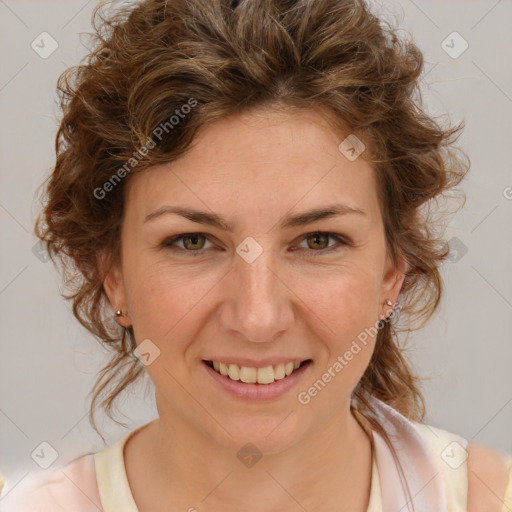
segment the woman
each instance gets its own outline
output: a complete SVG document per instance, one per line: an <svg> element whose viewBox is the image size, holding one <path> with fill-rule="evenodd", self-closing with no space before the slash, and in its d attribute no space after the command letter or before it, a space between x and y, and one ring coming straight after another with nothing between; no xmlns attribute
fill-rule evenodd
<svg viewBox="0 0 512 512"><path fill-rule="evenodd" d="M305 510L396 511L510 511L512 506L511 459L493 450L472 444L455 434L422 424L423 404L417 382L396 342L401 320L409 319L404 331L419 327L436 311L442 290L439 267L449 251L433 227L426 206L461 182L469 168L451 146L462 127L442 129L413 100L423 61L416 45L401 41L358 0L248 1L148 1L122 9L99 24L97 45L84 65L66 72L60 79L63 115L57 138L57 161L46 187L48 199L35 230L53 255L62 258L76 317L112 351L112 359L96 381L91 409L99 402L110 415L115 398L146 370L155 386L158 417L98 453L85 455L34 480L19 496L13 510L136 511Z"/></svg>

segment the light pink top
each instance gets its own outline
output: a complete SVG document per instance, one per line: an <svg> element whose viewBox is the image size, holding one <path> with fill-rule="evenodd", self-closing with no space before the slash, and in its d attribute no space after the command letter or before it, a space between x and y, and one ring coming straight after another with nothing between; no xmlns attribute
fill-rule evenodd
<svg viewBox="0 0 512 512"><path fill-rule="evenodd" d="M464 456L467 441L455 434L430 426L409 421L390 407L379 401L374 403L381 415L381 424L392 438L393 450L387 444L381 436L374 432L375 452L372 467L371 490L367 512L389 512L413 510L417 512L465 512L467 503L467 465ZM127 479L124 462L124 445L129 438L145 425L133 430L112 445L94 454L88 454L76 459L60 469L49 470L28 477L18 484L7 481L0 500L0 511L8 512L138 512ZM502 512L510 512L512 508L512 457L508 484L504 498ZM411 501L403 489L401 476L393 456L393 451L400 461L412 497Z"/></svg>

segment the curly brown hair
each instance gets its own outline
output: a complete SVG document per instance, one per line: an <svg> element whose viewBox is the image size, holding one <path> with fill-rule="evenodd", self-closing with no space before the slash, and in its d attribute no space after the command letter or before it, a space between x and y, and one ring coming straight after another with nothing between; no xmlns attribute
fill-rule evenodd
<svg viewBox="0 0 512 512"><path fill-rule="evenodd" d="M401 318L409 321L401 329L396 321L386 321L379 330L374 354L354 393L354 411L372 411L367 395L376 396L413 420L423 419L425 407L416 376L411 372L398 334L422 327L438 307L443 287L439 267L450 251L442 236L443 215L431 208L432 200L441 198L462 180L470 168L466 154L454 145L465 123L444 128L421 108L420 76L423 69L423 55L412 40L400 39L389 22L379 19L363 0L149 0L109 11L101 4L93 12L92 48L82 64L68 69L59 77L58 88L62 118L56 138L56 165L44 184L44 207L35 224L36 235L43 241L54 264L57 255L70 293L62 295L73 302L74 316L113 354L97 378L89 414L95 429L94 412L98 401L111 419L114 400L145 371L133 351L136 346L132 328L123 329L110 319L112 310L102 285L109 268L99 265L99 255L105 255L110 266L119 261L125 186L131 175L153 165L174 160L189 148L198 129L213 121L254 108L323 109L344 133L354 133L368 148L362 155L375 169L388 249L396 262L399 251L405 255L409 266L401 291Z"/></svg>

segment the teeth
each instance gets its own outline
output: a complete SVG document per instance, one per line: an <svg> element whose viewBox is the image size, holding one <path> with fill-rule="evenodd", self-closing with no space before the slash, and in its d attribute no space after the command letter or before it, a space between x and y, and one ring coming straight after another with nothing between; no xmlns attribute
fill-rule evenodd
<svg viewBox="0 0 512 512"><path fill-rule="evenodd" d="M285 365L282 363L275 365L274 370L274 378L275 380L279 380L285 377L286 376L285 369Z"/></svg>
<svg viewBox="0 0 512 512"><path fill-rule="evenodd" d="M257 381L257 369L255 368L244 367L240 368L239 376L239 380L240 380L245 383L256 383Z"/></svg>
<svg viewBox="0 0 512 512"><path fill-rule="evenodd" d="M274 371L272 366L265 366L267 367L258 368L257 371L257 382L261 384L266 384L273 383L274 381Z"/></svg>
<svg viewBox="0 0 512 512"><path fill-rule="evenodd" d="M229 365L228 374L229 378L233 380L240 380L239 377L240 370L237 364L231 364Z"/></svg>
<svg viewBox="0 0 512 512"><path fill-rule="evenodd" d="M239 380L245 383L251 383L268 384L272 383L276 380L280 380L291 374L295 370L299 368L301 362L289 362L285 364L281 363L260 368L248 367L243 366L241 367L235 364L227 364L215 361L212 366L217 372L224 376L228 376L231 380Z"/></svg>
<svg viewBox="0 0 512 512"><path fill-rule="evenodd" d="M221 375L225 375L224 376L228 375L228 367L227 365L223 363L219 363L219 370L217 371L220 371Z"/></svg>

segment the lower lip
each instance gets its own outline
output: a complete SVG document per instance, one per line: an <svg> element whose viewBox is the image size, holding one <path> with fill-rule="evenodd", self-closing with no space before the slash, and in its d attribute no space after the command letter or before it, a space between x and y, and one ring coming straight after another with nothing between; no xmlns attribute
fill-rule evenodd
<svg viewBox="0 0 512 512"><path fill-rule="evenodd" d="M223 376L210 367L202 360L202 365L210 376L226 391L232 395L246 400L255 401L260 401L278 398L284 395L292 389L298 382L311 365L311 361L306 362L288 376L282 379L277 380L270 384L244 383L240 381L231 380L228 376Z"/></svg>

